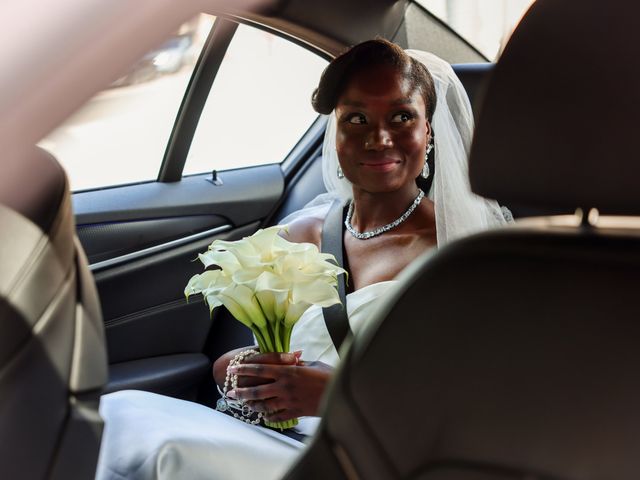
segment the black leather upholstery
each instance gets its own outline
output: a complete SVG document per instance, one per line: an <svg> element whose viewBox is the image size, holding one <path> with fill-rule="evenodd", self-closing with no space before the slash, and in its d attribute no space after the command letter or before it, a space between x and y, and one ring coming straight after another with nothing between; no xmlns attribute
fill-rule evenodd
<svg viewBox="0 0 640 480"><path fill-rule="evenodd" d="M94 283L81 248L76 240L67 181L61 168L50 155L40 149L34 149L20 158L6 159L4 166L10 174L0 181L0 344L0 462L3 478L53 479L92 478L98 453L102 424L98 414L99 393L107 378L107 365L100 311Z"/></svg>
<svg viewBox="0 0 640 480"><path fill-rule="evenodd" d="M167 355L112 364L109 368L109 382L103 392L108 393L128 389L138 389L173 396L182 396L211 373L211 363L205 355L200 353L185 353L181 354Z"/></svg>
<svg viewBox="0 0 640 480"><path fill-rule="evenodd" d="M640 284L640 238L619 232L575 232L570 229L544 229L516 228L477 236L454 243L419 264L402 279L404 287L391 304L388 314L381 312L365 335L356 337L333 386L319 436L305 458L287 478L323 478L322 464L340 463L340 449L361 479L425 478L550 479L635 479L640 468L640 459L635 452L635 439L640 428L640 384L635 380L640 366L640 304L635 300ZM343 472L338 478L353 478Z"/></svg>
<svg viewBox="0 0 640 480"><path fill-rule="evenodd" d="M473 109L474 116L477 120L479 113L481 102L492 71L495 65L492 63L471 63L467 64L456 64L452 66L457 76L458 76L466 91Z"/></svg>
<svg viewBox="0 0 640 480"><path fill-rule="evenodd" d="M619 219L617 228L582 224L573 217L536 220L466 238L427 254L402 275L396 295L384 305L363 334L356 336L338 371L326 400L323 422L310 448L285 478L439 479L482 480L515 479L630 480L638 477L640 460L635 447L639 430L640 304L636 299L640 286L640 219ZM602 108L605 121L614 121L614 111L621 109L616 133L607 124L604 136L598 134L600 106L588 92L614 89L596 69L620 75L619 85L629 90L640 65L640 55L618 57L640 48L640 29L631 27L626 17L636 18L638 7L618 0L607 5L607 22L603 22L601 3L594 0L538 0L518 30L492 77L482 109L472 159L474 185L480 193L543 207L602 207L620 213L637 212L640 196L623 173L636 177L635 124L621 98ZM605 152L614 134L622 145L615 148L618 158L597 157L608 166L596 170L596 154ZM557 77L560 55L566 61ZM602 178L613 183L601 187ZM596 130L590 136L587 122Z"/></svg>

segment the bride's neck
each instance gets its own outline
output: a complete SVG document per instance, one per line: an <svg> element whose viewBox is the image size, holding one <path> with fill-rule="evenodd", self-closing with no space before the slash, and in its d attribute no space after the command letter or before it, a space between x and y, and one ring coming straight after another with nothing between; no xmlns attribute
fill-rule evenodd
<svg viewBox="0 0 640 480"><path fill-rule="evenodd" d="M417 186L412 186L407 188L392 192L374 193L355 188L353 192L354 211L351 219L351 223L359 232L368 231L392 222L401 216L414 201L419 192Z"/></svg>

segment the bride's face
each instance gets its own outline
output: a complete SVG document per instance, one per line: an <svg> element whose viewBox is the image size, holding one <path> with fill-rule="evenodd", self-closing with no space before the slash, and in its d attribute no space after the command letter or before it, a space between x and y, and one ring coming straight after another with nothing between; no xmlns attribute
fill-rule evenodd
<svg viewBox="0 0 640 480"><path fill-rule="evenodd" d="M337 125L336 148L341 167L346 177L355 187L371 193L390 192L405 188L415 189L415 179L421 171L424 163L427 144L431 134L431 128L427 119L424 100L419 90L412 87L410 81L393 66L377 66L355 74L348 83L336 106Z"/></svg>

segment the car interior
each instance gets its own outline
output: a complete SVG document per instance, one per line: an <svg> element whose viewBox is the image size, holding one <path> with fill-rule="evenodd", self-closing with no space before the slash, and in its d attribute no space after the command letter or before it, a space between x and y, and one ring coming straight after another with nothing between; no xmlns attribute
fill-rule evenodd
<svg viewBox="0 0 640 480"><path fill-rule="evenodd" d="M334 3L316 7L300 7L297 2L289 2L277 15L271 10L268 16L247 13L245 18L222 18L215 24L208 43L196 68L190 88L196 92L182 105L160 172L159 181L76 193L73 197L78 236L88 256L101 300L110 366L106 393L131 387L210 403L216 394L210 375L210 362L227 350L252 343L249 332L222 312L216 312L212 321L200 297L185 302L182 293L186 280L199 271L200 266L192 261L214 238L237 239L250 234L260 227L274 224L289 213L302 207L324 189L319 161L325 120L319 117L283 163L183 177L182 172L187 151L206 97L236 25L233 20L259 22L264 27L288 28L299 39L336 54L349 45L378 34L386 34L402 44L414 48L426 48L437 41L433 37L455 36L417 4L400 2L369 2L367 8L375 9L370 22L364 22L347 37L340 19L349 18L360 6L358 2ZM440 54L465 62L457 68L474 101L492 67L472 47L456 37L457 46L443 40ZM430 21L436 29L414 29L413 25ZM150 278L155 279L154 288L141 288ZM213 174L223 182L220 186L212 183Z"/></svg>
<svg viewBox="0 0 640 480"><path fill-rule="evenodd" d="M404 271L402 287L362 334L355 337L342 362L326 402L320 431L286 479L332 478L401 479L636 479L640 466L633 446L640 422L635 410L640 394L635 377L640 361L638 350L640 308L635 298L640 285L638 273L638 199L630 196L629 174L635 170L635 113L620 106L622 100L638 106L638 91L631 83L640 65L629 65L629 59L638 57L639 41L632 39L628 9L611 10L609 20L622 28L606 35L594 2L537 2L525 16L496 65L486 91L470 157L470 179L475 193L542 208L581 209L581 214L541 217L468 237L448 245ZM585 140L584 132L595 116L598 134ZM593 111L592 99L604 94L606 100ZM566 36L569 22L575 37ZM597 219L596 209L608 214Z"/></svg>
<svg viewBox="0 0 640 480"><path fill-rule="evenodd" d="M239 23L268 31L329 59L355 43L380 35L408 48L429 50L450 62L468 92L478 125L469 167L473 191L506 204L519 221L515 227L462 239L403 272L401 289L349 348L327 397L321 429L287 478L573 479L632 478L637 468L631 450L635 429L636 304L632 300L638 286L635 258L639 239L628 218L599 215L637 215L631 163L636 88L628 79L638 78L638 46L629 5L612 8L609 23L626 27L610 30L597 13L601 7L592 0L536 1L495 65L430 12L413 0L272 1L260 9L210 8L217 17L182 100L155 180L71 193L62 169L53 157L39 148L12 160L0 182L0 219L15 240L0 250L0 445L0 465L7 465L7 478L92 478L100 442L99 394L126 389L141 389L214 406L218 395L211 374L212 361L228 350L253 343L251 333L220 308L211 317L201 297L183 298L185 282L201 268L194 260L215 239L237 240L282 219L324 191L320 161L326 119L318 117L282 162L185 176L184 165L205 103ZM623 90L627 98L593 104L593 97ZM410 355L409 365L388 361ZM584 68L597 62L612 69Z"/></svg>

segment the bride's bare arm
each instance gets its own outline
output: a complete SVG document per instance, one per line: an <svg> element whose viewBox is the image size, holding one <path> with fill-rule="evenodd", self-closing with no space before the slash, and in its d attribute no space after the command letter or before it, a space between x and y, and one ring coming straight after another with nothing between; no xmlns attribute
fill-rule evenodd
<svg viewBox="0 0 640 480"><path fill-rule="evenodd" d="M323 220L315 217L302 217L289 224L288 228L288 232L281 232L282 237L294 243L312 243L320 248Z"/></svg>

